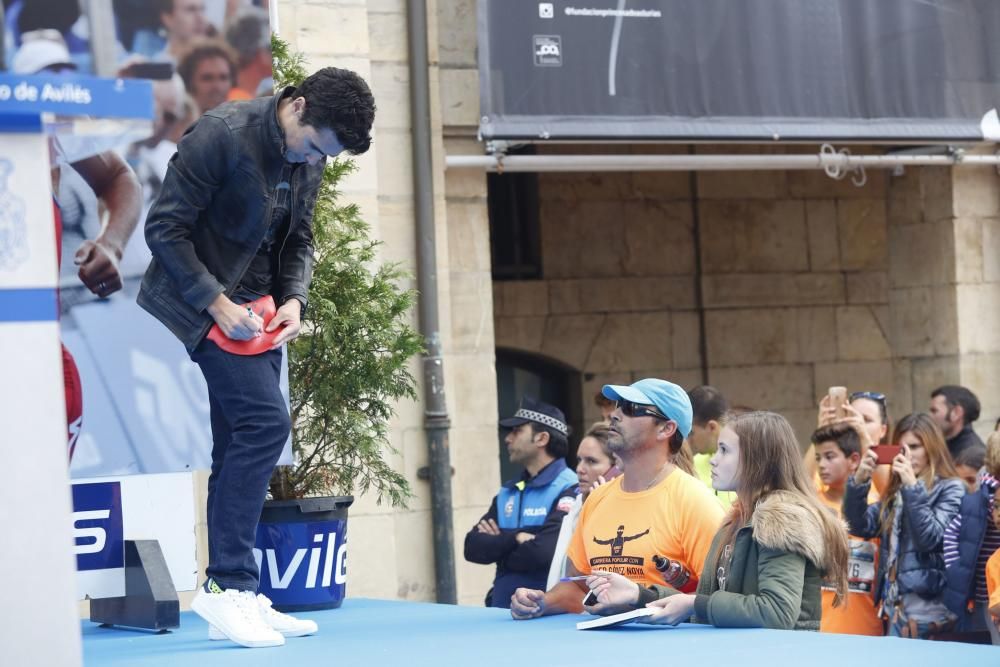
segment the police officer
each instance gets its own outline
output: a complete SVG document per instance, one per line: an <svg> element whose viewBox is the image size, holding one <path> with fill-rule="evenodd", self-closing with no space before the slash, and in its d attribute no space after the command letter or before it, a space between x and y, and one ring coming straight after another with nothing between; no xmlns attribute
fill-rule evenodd
<svg viewBox="0 0 1000 667"><path fill-rule="evenodd" d="M489 510L466 535L464 551L467 561L484 564L496 564L496 574L492 588L486 597L486 606L509 608L511 595L519 587L544 588L563 516L572 505L578 476L566 466L569 429L562 411L556 407L524 397L514 416L500 421L500 426L510 429L505 439L511 463L523 466L524 470L520 476L505 483L494 498Z"/></svg>

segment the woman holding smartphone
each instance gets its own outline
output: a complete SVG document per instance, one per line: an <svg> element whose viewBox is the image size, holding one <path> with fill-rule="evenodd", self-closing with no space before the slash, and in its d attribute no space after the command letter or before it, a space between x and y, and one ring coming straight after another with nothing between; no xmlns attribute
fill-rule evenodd
<svg viewBox="0 0 1000 667"><path fill-rule="evenodd" d="M928 414L914 413L900 419L893 433L892 442L901 449L891 462L892 475L880 502L868 504L867 497L878 456L873 449L866 452L853 478L848 480L843 509L852 534L865 538L880 537L880 554L875 593L875 604L881 603L890 636L926 638L935 633L946 631L954 624L955 617L944 604L945 570L943 555L943 539L946 528L959 511L966 490L951 461L942 433Z"/></svg>
<svg viewBox="0 0 1000 667"><path fill-rule="evenodd" d="M848 535L836 518L821 505L804 468L795 435L785 417L769 412L753 412L733 418L721 431L718 448L711 461L713 488L722 491L736 491L737 499L712 542L695 594L684 594L665 586L641 587L616 573L588 577L587 583L599 601L594 613L612 613L646 604L653 612L639 622L674 625L691 619L721 627L761 627L779 629L819 630L821 611L821 585L824 578L835 588L838 604L847 591Z"/></svg>
<svg viewBox="0 0 1000 667"><path fill-rule="evenodd" d="M862 453L873 447L887 445L891 427L885 394L873 391L855 391L848 396L846 402L838 406L834 396L828 393L822 400L819 407L818 424L820 428L840 422L845 422L851 425L858 433L862 443ZM872 474L875 490L880 493L888 487L891 473L890 465L879 465ZM807 468L810 472L815 472L815 465L813 461L813 450L811 446L806 456ZM817 488L822 489L817 476Z"/></svg>
<svg viewBox="0 0 1000 667"><path fill-rule="evenodd" d="M561 526L548 576L546 590L551 589L565 574L567 549L578 519L583 503L593 489L621 474L615 463L615 459L609 448L609 442L612 432L606 422L600 422L593 425L580 442L577 451L578 463L576 469L578 480L578 493L571 507L561 521Z"/></svg>

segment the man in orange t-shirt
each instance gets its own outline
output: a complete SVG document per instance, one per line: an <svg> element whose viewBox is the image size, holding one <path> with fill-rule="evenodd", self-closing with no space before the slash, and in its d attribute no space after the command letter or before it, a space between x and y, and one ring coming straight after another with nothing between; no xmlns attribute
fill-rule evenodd
<svg viewBox="0 0 1000 667"><path fill-rule="evenodd" d="M623 474L607 484L594 490L583 507L568 552L567 576L581 576L596 571L615 571L642 585L667 583L652 562L655 555L678 561L689 573L684 590L696 586L712 541L724 514L720 503L700 481L677 468L673 462L691 428L692 410L687 393L675 384L660 379L645 379L628 386L604 385L603 394L618 403L611 417L612 438L608 446L622 461ZM519 621L551 614L582 611L585 585L579 581L562 581L546 592L518 587L511 601L511 615ZM594 608L599 613L613 613L617 610Z"/></svg>
<svg viewBox="0 0 1000 667"><path fill-rule="evenodd" d="M848 594L838 608L833 606L836 591L825 586L822 590L822 615L820 631L830 633L882 636L884 632L882 621L876 611L872 594L877 569L878 539L866 540L853 536L849 536L850 556L848 563ZM818 473L822 486L818 491L819 499L842 519L842 503L846 482L858 467L861 457L861 443L858 433L849 423L840 422L819 428L813 434L811 439L814 446ZM869 496L869 503L876 502L878 497L873 484Z"/></svg>
<svg viewBox="0 0 1000 667"><path fill-rule="evenodd" d="M702 482L675 468L670 474L647 490L628 492L623 489L621 476L594 490L583 507L566 556L580 574L590 574L593 570L618 573L643 586L667 583L652 561L653 554L679 562L690 574L682 590L694 592L713 538L723 517L721 504Z"/></svg>

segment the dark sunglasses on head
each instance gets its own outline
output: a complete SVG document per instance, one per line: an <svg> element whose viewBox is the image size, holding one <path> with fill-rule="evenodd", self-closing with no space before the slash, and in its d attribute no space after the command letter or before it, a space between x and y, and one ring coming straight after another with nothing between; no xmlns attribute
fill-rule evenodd
<svg viewBox="0 0 1000 667"><path fill-rule="evenodd" d="M860 391L854 392L849 396L849 402L852 402L857 399L867 399L884 404L886 404L886 397L883 393L867 391Z"/></svg>
<svg viewBox="0 0 1000 667"><path fill-rule="evenodd" d="M634 417L651 416L658 419L669 420L669 418L658 412L654 406L636 403L622 399L619 399L616 403L616 407L621 410L623 414L629 417Z"/></svg>

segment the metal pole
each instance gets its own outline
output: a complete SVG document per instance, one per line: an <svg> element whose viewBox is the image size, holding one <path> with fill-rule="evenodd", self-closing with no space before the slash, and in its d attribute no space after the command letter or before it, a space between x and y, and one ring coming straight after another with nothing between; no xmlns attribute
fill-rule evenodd
<svg viewBox="0 0 1000 667"><path fill-rule="evenodd" d="M96 75L104 77L115 77L117 66L116 42L113 11L111 3L106 0L86 0L85 5L90 31L90 45L93 58L93 68Z"/></svg>
<svg viewBox="0 0 1000 667"><path fill-rule="evenodd" d="M450 425L445 398L442 350L439 327L435 225L434 217L429 92L426 0L411 0L408 5L409 60L415 217L416 221L420 329L428 345L423 358L423 374L425 398L425 427L428 443L435 564L436 599L440 603L455 604L457 600L456 588L450 457L448 434Z"/></svg>
<svg viewBox="0 0 1000 667"><path fill-rule="evenodd" d="M533 156L479 155L450 155L446 157L446 169L472 168L498 172L682 171L716 170L723 171L754 170L800 170L837 168L849 170L859 167L870 168L884 168L928 166L971 166L1000 165L1000 156L958 154L948 155L850 155L821 153L794 155L682 155L537 155Z"/></svg>

